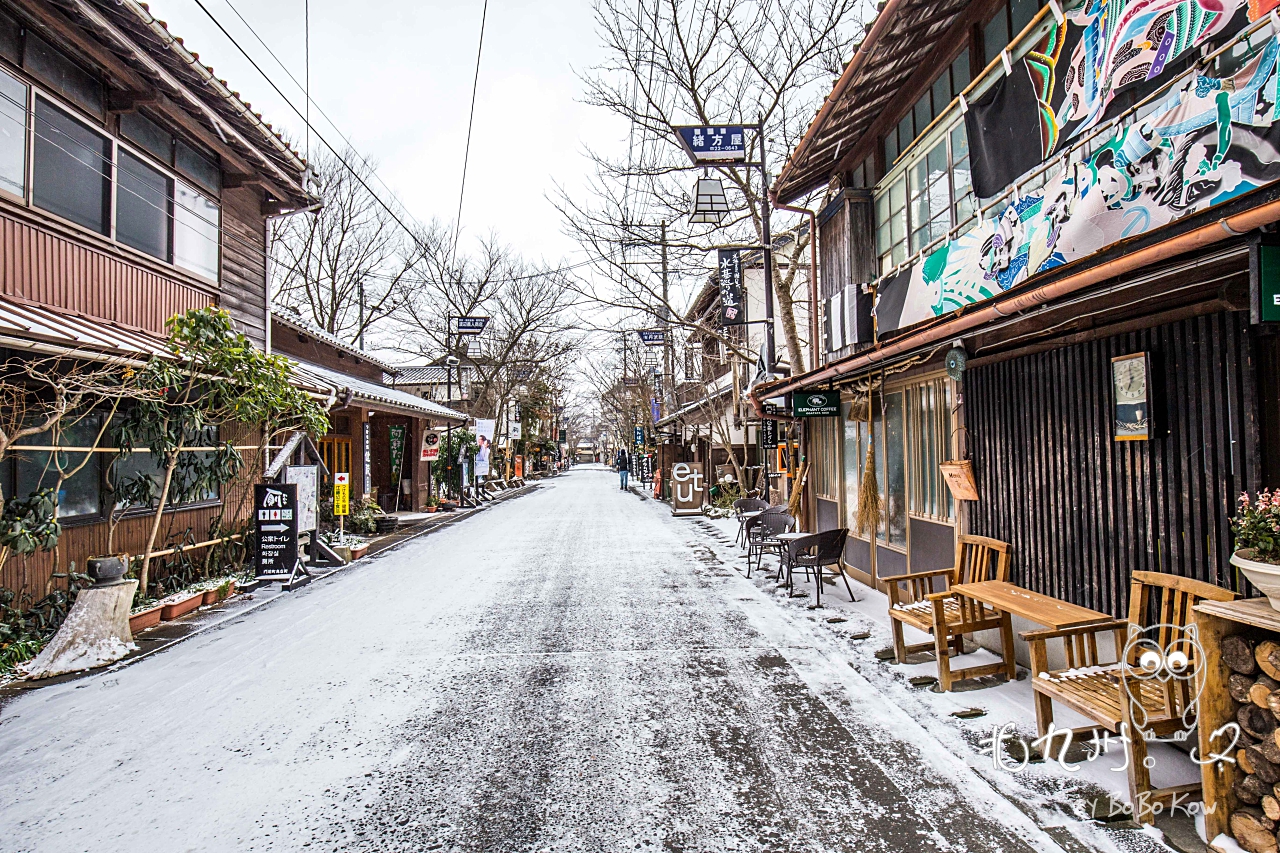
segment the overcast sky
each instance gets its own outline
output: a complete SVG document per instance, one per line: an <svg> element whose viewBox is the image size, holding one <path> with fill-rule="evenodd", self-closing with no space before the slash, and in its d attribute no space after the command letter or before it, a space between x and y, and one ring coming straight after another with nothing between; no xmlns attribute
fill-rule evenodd
<svg viewBox="0 0 1280 853"><path fill-rule="evenodd" d="M311 97L363 154L377 160L379 175L419 220L451 221L456 213L483 0L311 0ZM627 126L603 110L579 103L581 84L575 73L601 61L589 0L489 0L463 217L463 241L494 231L528 257L551 262L577 255L577 245L561 235L557 214L547 199L557 181L572 191L582 186L587 167L582 146L607 147L625 143ZM302 142L304 125L192 0L151 0L151 11L274 125ZM303 0L229 0L299 81L303 80ZM224 0L203 0L205 6L300 109L303 97ZM339 143L331 126L313 110L310 122L335 146Z"/></svg>

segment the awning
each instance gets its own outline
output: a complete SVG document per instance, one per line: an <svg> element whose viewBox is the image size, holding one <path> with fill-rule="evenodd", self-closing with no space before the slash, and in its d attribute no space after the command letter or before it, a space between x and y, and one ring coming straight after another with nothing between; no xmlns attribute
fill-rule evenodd
<svg viewBox="0 0 1280 853"><path fill-rule="evenodd" d="M73 312L0 296L0 348L51 356L70 356L88 359L140 363L155 355L168 354L167 338L139 329Z"/></svg>
<svg viewBox="0 0 1280 853"><path fill-rule="evenodd" d="M353 399L381 407L387 407L416 415L463 424L469 419L468 415L391 387L298 359L291 359L296 365L295 372L302 376L314 378L336 389L340 397L344 391L349 390Z"/></svg>

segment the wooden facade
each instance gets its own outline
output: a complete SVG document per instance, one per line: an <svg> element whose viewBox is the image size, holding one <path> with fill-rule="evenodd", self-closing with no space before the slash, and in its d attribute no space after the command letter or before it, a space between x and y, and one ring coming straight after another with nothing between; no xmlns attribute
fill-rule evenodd
<svg viewBox="0 0 1280 853"><path fill-rule="evenodd" d="M1227 561L1233 550L1229 525L1240 491L1255 491L1263 482L1260 437L1260 400L1255 388L1259 348L1245 312L1218 312L976 367L965 375L966 415L981 499L968 505L970 531L1013 543L1013 581L1031 589L1123 617L1126 611L1129 580L1135 570L1172 573L1235 589L1241 581ZM1111 358L1140 351L1150 353L1154 374L1147 379L1157 392L1156 435L1148 441L1114 441L1111 426Z"/></svg>

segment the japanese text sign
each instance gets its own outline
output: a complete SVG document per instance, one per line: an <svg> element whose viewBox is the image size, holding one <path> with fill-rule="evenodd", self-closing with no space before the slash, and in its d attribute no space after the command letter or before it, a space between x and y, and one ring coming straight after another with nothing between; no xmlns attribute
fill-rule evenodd
<svg viewBox="0 0 1280 853"><path fill-rule="evenodd" d="M718 273L720 293L720 326L741 325L747 323L746 308L743 297L741 259L739 249L720 249L718 253Z"/></svg>
<svg viewBox="0 0 1280 853"><path fill-rule="evenodd" d="M350 502L350 473L334 473L333 495L334 505L333 512L334 516L349 516Z"/></svg>
<svg viewBox="0 0 1280 853"><path fill-rule="evenodd" d="M693 126L675 127L682 145L694 163L710 161L746 161L746 145L744 129L740 126L721 126L715 127Z"/></svg>
<svg viewBox="0 0 1280 853"><path fill-rule="evenodd" d="M293 484L272 484L255 484L255 528L257 539L257 552L256 575L260 577L286 577L291 575L297 564L298 558L297 486Z"/></svg>

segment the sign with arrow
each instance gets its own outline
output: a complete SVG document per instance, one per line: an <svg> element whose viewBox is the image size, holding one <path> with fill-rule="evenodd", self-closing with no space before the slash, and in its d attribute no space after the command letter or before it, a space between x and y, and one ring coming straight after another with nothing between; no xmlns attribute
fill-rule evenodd
<svg viewBox="0 0 1280 853"><path fill-rule="evenodd" d="M266 579L291 579L298 565L298 485L290 483L255 484L255 525L257 544L256 577Z"/></svg>

